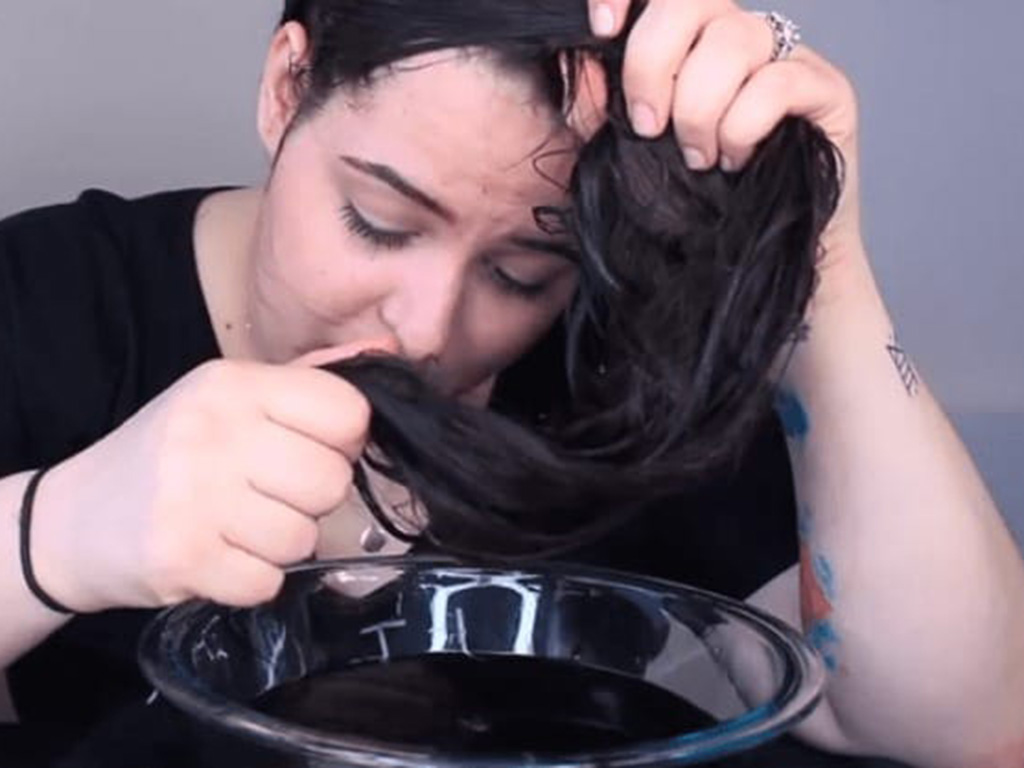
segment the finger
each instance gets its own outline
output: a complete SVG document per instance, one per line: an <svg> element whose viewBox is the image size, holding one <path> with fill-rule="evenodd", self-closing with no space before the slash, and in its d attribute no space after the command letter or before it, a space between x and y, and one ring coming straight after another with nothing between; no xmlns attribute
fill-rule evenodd
<svg viewBox="0 0 1024 768"><path fill-rule="evenodd" d="M730 168L739 168L746 164L757 147L786 116L802 116L829 132L829 122L838 117L835 110L856 109L856 101L849 82L814 53L801 46L791 59L767 65L754 74L729 108L720 125L719 142L723 158Z"/></svg>
<svg viewBox="0 0 1024 768"><path fill-rule="evenodd" d="M770 31L760 18L748 13L733 13L714 18L705 28L679 73L676 84L673 118L674 128L688 165L695 170L705 170L718 163L718 136L721 120L748 78L771 58L772 40Z"/></svg>
<svg viewBox="0 0 1024 768"><path fill-rule="evenodd" d="M319 517L329 513L343 501L351 488L353 471L350 461L343 453L315 441L304 435L273 422L266 422L262 428L246 436L246 444L241 448L245 457L245 475L251 487L261 495L286 505L309 517Z"/></svg>
<svg viewBox="0 0 1024 768"><path fill-rule="evenodd" d="M342 453L351 462L358 461L367 440L371 411L369 403L359 390L337 375L319 369L283 366L265 367L258 382L260 389L258 400L267 419Z"/></svg>
<svg viewBox="0 0 1024 768"><path fill-rule="evenodd" d="M397 355L399 351L399 343L393 336L381 336L352 343L316 349L288 363L288 365L298 367L320 367L330 363L352 358L365 353L376 353L388 355Z"/></svg>
<svg viewBox="0 0 1024 768"><path fill-rule="evenodd" d="M228 544L272 565L284 566L300 562L311 557L315 552L318 536L318 525L316 521L279 502L263 497L256 497L242 509L225 510L226 518L223 524L222 536Z"/></svg>
<svg viewBox="0 0 1024 768"><path fill-rule="evenodd" d="M653 137L661 134L667 126L674 94L674 83L676 75L704 26L715 16L722 3L718 0L699 0L695 2L677 2L673 0L651 0L634 27L627 42L623 72L623 85L634 129L640 136Z"/></svg>
<svg viewBox="0 0 1024 768"><path fill-rule="evenodd" d="M613 37L620 33L630 5L630 0L589 0L589 12L592 32L599 37Z"/></svg>
<svg viewBox="0 0 1024 768"><path fill-rule="evenodd" d="M198 594L219 604L236 607L249 607L270 601L279 593L284 580L284 572L278 567L236 548L226 547L210 562L197 590Z"/></svg>

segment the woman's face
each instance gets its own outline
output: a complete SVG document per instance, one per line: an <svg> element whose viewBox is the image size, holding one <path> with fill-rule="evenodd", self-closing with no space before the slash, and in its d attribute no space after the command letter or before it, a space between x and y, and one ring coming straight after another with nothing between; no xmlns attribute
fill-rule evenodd
<svg viewBox="0 0 1024 768"><path fill-rule="evenodd" d="M281 142L276 164L267 186L254 241L248 301L254 338L266 360L283 362L320 349L386 337L426 377L448 394L466 397L485 391L494 377L539 339L569 302L577 284L572 243L537 226L535 208L564 205L578 142L552 107L543 104L527 80L507 74L484 56L444 51L404 63L366 90L336 92L321 110L299 121Z"/></svg>

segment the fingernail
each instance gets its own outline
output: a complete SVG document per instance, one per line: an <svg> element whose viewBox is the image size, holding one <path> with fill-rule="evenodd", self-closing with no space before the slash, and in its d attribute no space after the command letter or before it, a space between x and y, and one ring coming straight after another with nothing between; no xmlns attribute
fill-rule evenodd
<svg viewBox="0 0 1024 768"><path fill-rule="evenodd" d="M649 137L653 137L657 135L658 130L656 114L650 106L643 102L633 102L630 110L630 114L634 129L638 135Z"/></svg>
<svg viewBox="0 0 1024 768"><path fill-rule="evenodd" d="M736 165L732 159L728 156L722 155L720 162L720 166L723 171L727 173L731 173L736 169Z"/></svg>
<svg viewBox="0 0 1024 768"><path fill-rule="evenodd" d="M693 147L684 147L683 152L685 161L688 167L694 170L705 170L708 166L707 158L701 150Z"/></svg>
<svg viewBox="0 0 1024 768"><path fill-rule="evenodd" d="M601 3L596 6L593 12L592 19L592 27L595 34L599 36L609 36L613 33L615 25L615 18L611 6L605 3Z"/></svg>

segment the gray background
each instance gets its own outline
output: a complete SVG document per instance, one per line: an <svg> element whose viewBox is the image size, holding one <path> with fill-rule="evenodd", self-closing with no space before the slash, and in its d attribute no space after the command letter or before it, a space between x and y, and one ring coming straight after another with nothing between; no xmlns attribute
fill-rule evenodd
<svg viewBox="0 0 1024 768"><path fill-rule="evenodd" d="M905 345L956 421L1018 534L1024 537L1024 482L1017 476L1024 453L1024 304L1024 236L1018 223L1024 218L1024 97L1019 80L1024 69L1024 2L1009 0L774 0L774 6L803 21L807 39L848 71L861 93L864 181L867 234L876 269ZM254 89L281 0L178 0L162 3L127 0L37 0L2 4L0 24L0 215L38 204L66 199L88 186L103 186L128 195L170 187L259 181L264 163L254 130Z"/></svg>

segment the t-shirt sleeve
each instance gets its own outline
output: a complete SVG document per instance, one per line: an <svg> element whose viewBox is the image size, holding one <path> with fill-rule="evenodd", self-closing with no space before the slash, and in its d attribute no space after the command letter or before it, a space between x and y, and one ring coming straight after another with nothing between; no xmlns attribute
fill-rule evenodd
<svg viewBox="0 0 1024 768"><path fill-rule="evenodd" d="M17 385L17 377L14 368L14 349L12 305L9 282L4 271L3 242L0 238L0 478L26 468L23 464L27 459L28 449L20 395Z"/></svg>
<svg viewBox="0 0 1024 768"><path fill-rule="evenodd" d="M109 431L130 338L123 280L118 274L115 240L80 202L23 213L0 223L0 476L61 461L88 446Z"/></svg>

